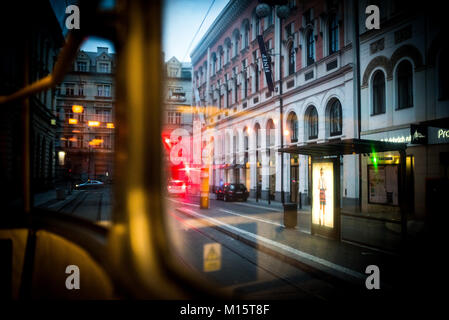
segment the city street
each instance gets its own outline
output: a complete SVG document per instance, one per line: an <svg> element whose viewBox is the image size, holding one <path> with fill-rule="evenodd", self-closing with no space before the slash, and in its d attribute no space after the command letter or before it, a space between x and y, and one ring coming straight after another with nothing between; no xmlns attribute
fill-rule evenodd
<svg viewBox="0 0 449 320"><path fill-rule="evenodd" d="M237 239L234 235L224 233L200 218L193 218L188 213L200 213L198 202L196 198L168 198L167 205L167 219L170 236L180 261L184 267L199 276L211 281L221 288L231 290L234 295L241 295L245 298L258 299L316 299L328 301L337 299L347 295L343 285L338 287L328 279L324 280L309 270L305 271L295 265ZM254 234L269 237L265 225L273 225L277 228L283 228L281 219L282 215L279 208L269 208L256 204L241 202L235 202L229 203L210 199L210 208L206 213L210 218L215 218L241 230ZM218 244L221 248L220 267L213 271L206 271L207 255L204 251L205 245Z"/></svg>
<svg viewBox="0 0 449 320"><path fill-rule="evenodd" d="M39 205L39 206L47 208L51 210L79 217L93 222L110 221L111 213L111 186L106 186L102 188L90 190L73 190L71 194L63 201L57 201L53 199L44 203Z"/></svg>
<svg viewBox="0 0 449 320"><path fill-rule="evenodd" d="M203 219L190 215L197 213L201 214L205 213L208 217L222 221L238 229L267 238L275 238L268 227L274 227L279 230L284 229L282 222L282 211L280 207L268 207L262 203L244 202L227 202L211 199L209 208L206 213L199 208L199 197L166 197L166 211L168 234L177 259L185 270L189 270L197 277L210 281L219 288L229 291L233 296L254 299L305 299L333 301L349 294L346 287L324 278L312 270L307 270L264 251L232 235L219 230ZM96 222L105 223L110 219L111 209L111 188L107 186L101 189L89 190L75 190L70 198L63 202L50 201L43 205L50 209ZM204 247L209 244L218 244L221 252L217 258L220 266L211 271L205 269L207 258L204 254ZM306 221L311 218L306 214L300 214L299 219ZM290 234L280 232L283 237L290 237ZM298 226L289 231L299 232Z"/></svg>

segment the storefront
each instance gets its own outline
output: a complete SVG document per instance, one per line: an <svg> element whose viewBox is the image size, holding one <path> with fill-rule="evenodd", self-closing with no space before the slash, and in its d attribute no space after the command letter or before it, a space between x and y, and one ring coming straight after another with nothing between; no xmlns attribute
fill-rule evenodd
<svg viewBox="0 0 449 320"><path fill-rule="evenodd" d="M363 135L364 138L395 143L406 143L405 178L405 188L404 192L407 199L406 208L409 218L425 221L431 212L428 208L439 196L433 195L436 189L432 185L441 185L443 181L447 181L448 177L449 133L448 122L448 118L423 122L395 130L390 130ZM392 217L400 215L397 195L399 191L398 182L400 175L397 168L399 161L399 153L386 152L362 157L362 180L363 210L370 213L379 212L389 212Z"/></svg>

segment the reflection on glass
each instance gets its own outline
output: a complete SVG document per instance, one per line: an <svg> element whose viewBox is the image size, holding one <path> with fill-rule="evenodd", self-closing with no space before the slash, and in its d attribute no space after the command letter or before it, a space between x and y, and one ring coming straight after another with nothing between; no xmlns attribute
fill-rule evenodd
<svg viewBox="0 0 449 320"><path fill-rule="evenodd" d="M54 151L58 156L54 162L52 171L53 175L46 188L36 190L34 201L35 206L43 207L56 211L69 214L95 222L109 221L111 212L111 189L113 181L114 171L113 161L115 129L114 123L115 107L115 70L116 60L113 45L104 39L94 38L86 41L77 55L71 69L56 90L54 98L55 104L54 111L55 125ZM42 155L38 155L34 158L37 165L44 159ZM42 144L42 139L38 137L34 145Z"/></svg>

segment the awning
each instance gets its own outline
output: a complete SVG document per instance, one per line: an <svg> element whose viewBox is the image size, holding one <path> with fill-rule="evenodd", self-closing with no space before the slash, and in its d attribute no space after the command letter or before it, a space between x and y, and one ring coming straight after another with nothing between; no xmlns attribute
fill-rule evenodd
<svg viewBox="0 0 449 320"><path fill-rule="evenodd" d="M295 154L299 154L318 157L327 156L358 154L366 154L393 151L404 151L408 146L404 143L399 143L379 141L375 140L357 139L347 139L343 140L333 141L322 143L317 143L298 146L290 146L286 148L281 148L277 150L280 152Z"/></svg>

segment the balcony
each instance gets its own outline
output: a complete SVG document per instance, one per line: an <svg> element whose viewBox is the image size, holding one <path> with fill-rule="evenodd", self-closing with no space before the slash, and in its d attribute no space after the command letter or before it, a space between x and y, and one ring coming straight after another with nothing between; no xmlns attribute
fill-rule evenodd
<svg viewBox="0 0 449 320"><path fill-rule="evenodd" d="M168 100L170 101L177 102L185 102L186 100L185 93L183 92L175 92L170 96L169 96Z"/></svg>

